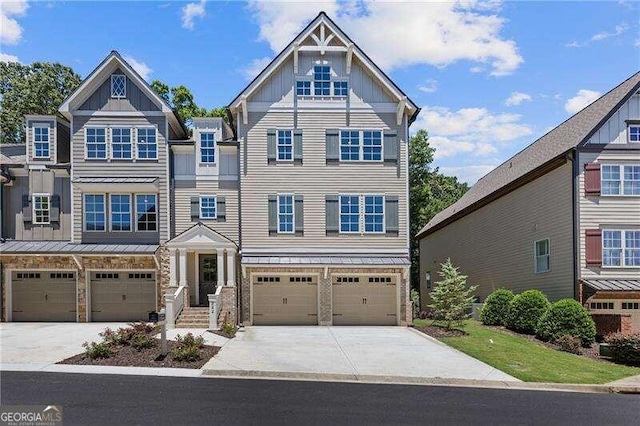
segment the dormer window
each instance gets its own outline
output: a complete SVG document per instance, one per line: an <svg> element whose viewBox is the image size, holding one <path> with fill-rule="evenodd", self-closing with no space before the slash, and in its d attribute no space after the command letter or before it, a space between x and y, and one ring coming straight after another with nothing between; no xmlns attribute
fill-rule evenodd
<svg viewBox="0 0 640 426"><path fill-rule="evenodd" d="M330 88L331 90L330 81L330 66L321 66L314 66L314 96L330 96Z"/></svg>
<svg viewBox="0 0 640 426"><path fill-rule="evenodd" d="M115 74L111 76L111 98L122 98L126 97L126 76L119 74Z"/></svg>
<svg viewBox="0 0 640 426"><path fill-rule="evenodd" d="M33 147L34 151L33 158L50 158L49 129L49 125L34 125L33 130Z"/></svg>
<svg viewBox="0 0 640 426"><path fill-rule="evenodd" d="M203 164L215 164L215 133L200 133L200 162Z"/></svg>
<svg viewBox="0 0 640 426"><path fill-rule="evenodd" d="M631 143L640 143L640 125L632 125L628 127L629 141Z"/></svg>

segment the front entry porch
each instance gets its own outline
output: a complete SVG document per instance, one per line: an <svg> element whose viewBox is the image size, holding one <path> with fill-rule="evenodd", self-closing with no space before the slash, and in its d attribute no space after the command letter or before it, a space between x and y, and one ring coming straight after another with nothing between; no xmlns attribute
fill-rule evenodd
<svg viewBox="0 0 640 426"><path fill-rule="evenodd" d="M198 224L179 235L166 244L169 251L169 287L165 299L167 321L170 326L175 323L184 309L186 316L197 318L205 326L216 328L223 302L222 293L226 290L235 293L238 248L234 242L201 223ZM235 302L233 306L225 307L225 312L235 311ZM204 316L209 312L208 319Z"/></svg>

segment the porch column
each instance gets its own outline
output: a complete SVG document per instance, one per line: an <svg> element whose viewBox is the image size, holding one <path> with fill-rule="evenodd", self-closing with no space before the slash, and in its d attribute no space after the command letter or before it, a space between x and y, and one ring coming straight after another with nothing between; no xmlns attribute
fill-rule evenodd
<svg viewBox="0 0 640 426"><path fill-rule="evenodd" d="M170 249L169 253L170 261L170 269L169 273L170 277L169 284L170 287L177 287L177 281L178 283L177 276L177 249Z"/></svg>
<svg viewBox="0 0 640 426"><path fill-rule="evenodd" d="M235 286L235 259L236 251L232 249L228 249L227 252L227 286Z"/></svg>
<svg viewBox="0 0 640 426"><path fill-rule="evenodd" d="M179 264L180 274L179 285L182 286L187 286L187 250L183 248L179 249Z"/></svg>
<svg viewBox="0 0 640 426"><path fill-rule="evenodd" d="M217 262L216 266L217 272L217 286L219 287L224 286L224 254L223 250L219 249L218 251L217 249Z"/></svg>

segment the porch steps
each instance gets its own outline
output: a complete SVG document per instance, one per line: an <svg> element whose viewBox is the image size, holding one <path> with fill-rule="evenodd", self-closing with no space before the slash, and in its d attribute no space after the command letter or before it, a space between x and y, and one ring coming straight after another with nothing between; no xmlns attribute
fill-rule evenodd
<svg viewBox="0 0 640 426"><path fill-rule="evenodd" d="M176 328L202 328L209 329L209 307L185 307L182 312L179 316L176 322Z"/></svg>

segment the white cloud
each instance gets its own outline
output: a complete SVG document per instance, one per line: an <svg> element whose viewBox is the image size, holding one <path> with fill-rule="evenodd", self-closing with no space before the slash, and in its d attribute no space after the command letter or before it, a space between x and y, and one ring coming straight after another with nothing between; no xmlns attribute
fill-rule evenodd
<svg viewBox="0 0 640 426"><path fill-rule="evenodd" d="M14 45L20 42L22 37L23 29L15 18L18 17L24 16L29 6L26 0L3 0L0 4L0 44L5 44Z"/></svg>
<svg viewBox="0 0 640 426"><path fill-rule="evenodd" d="M130 55L122 55L125 60L143 79L148 81L149 76L153 73L153 69L152 69L145 63L137 60Z"/></svg>
<svg viewBox="0 0 640 426"><path fill-rule="evenodd" d="M605 31L598 33L591 37L591 41L600 41L608 38L615 37L621 35L628 30L629 26L625 23L621 23L616 26L613 32L609 32Z"/></svg>
<svg viewBox="0 0 640 426"><path fill-rule="evenodd" d="M571 114L575 114L590 104L601 96L601 92L583 89L580 89L577 94L577 95L567 100L564 107L567 112Z"/></svg>
<svg viewBox="0 0 640 426"><path fill-rule="evenodd" d="M531 101L532 99L531 95L530 95L526 93L520 92L515 91L517 92L512 92L510 96L505 100L505 105L508 106L517 106L521 104L522 102L527 101Z"/></svg>
<svg viewBox="0 0 640 426"><path fill-rule="evenodd" d="M521 122L521 116L517 114L505 113L493 113L485 108L465 108L455 111L442 107L424 107L414 127L428 130L432 146L436 149L435 158L438 159L455 156L461 153L468 153L476 157L484 157L496 153L500 145L508 143L533 133L531 127Z"/></svg>
<svg viewBox="0 0 640 426"><path fill-rule="evenodd" d="M193 30L195 26L194 19L199 18L203 18L206 14L205 6L206 4L206 0L201 0L200 2L194 3L189 3L185 5L182 9L182 27L189 30Z"/></svg>
<svg viewBox="0 0 640 426"><path fill-rule="evenodd" d="M640 38L636 39L634 42L634 46L636 47L640 47Z"/></svg>
<svg viewBox="0 0 640 426"><path fill-rule="evenodd" d="M20 62L17 56L8 54L1 52L0 53L0 62L15 62L19 63Z"/></svg>
<svg viewBox="0 0 640 426"><path fill-rule="evenodd" d="M261 58L252 60L250 64L245 67L240 69L241 75L242 73L247 80L251 80L254 78L271 62L272 58L270 57L265 57Z"/></svg>
<svg viewBox="0 0 640 426"><path fill-rule="evenodd" d="M344 28L373 59L382 68L389 69L417 64L428 64L443 68L462 59L485 65L492 75L499 76L512 73L523 61L517 49L515 41L502 38L501 33L506 20L498 15L501 1L484 2L468 1L404 3L390 2L349 2L346 7L336 0L323 2L262 2L253 0L249 4L260 27L260 39L268 42L274 52L278 52L289 43L292 39L319 10L324 10ZM378 31L371 29L385 29Z"/></svg>
<svg viewBox="0 0 640 426"><path fill-rule="evenodd" d="M418 89L423 92L428 93L433 93L437 91L438 85L438 81L430 78L426 80L424 84L418 86Z"/></svg>
<svg viewBox="0 0 640 426"><path fill-rule="evenodd" d="M479 165L472 165L456 167L450 167L446 166L438 168L444 175L455 176L461 181L465 182L471 185L475 184L478 180L496 167L496 165L490 164L483 164Z"/></svg>

